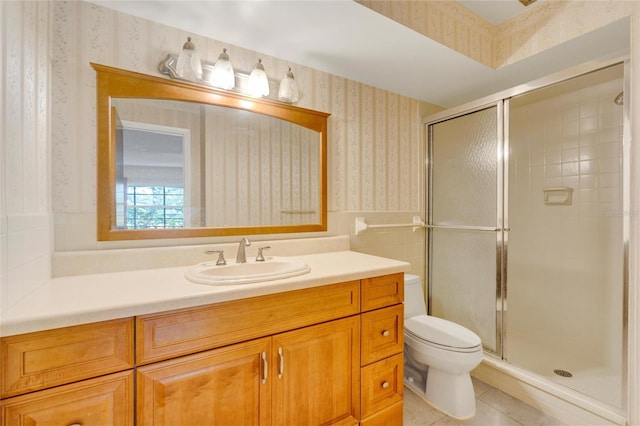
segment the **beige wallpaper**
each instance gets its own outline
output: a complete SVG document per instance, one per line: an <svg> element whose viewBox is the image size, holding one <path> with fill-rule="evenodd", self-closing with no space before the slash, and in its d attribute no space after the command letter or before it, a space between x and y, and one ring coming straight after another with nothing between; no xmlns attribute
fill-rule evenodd
<svg viewBox="0 0 640 426"><path fill-rule="evenodd" d="M2 38L0 45L0 177L0 313L31 292L50 276L50 263L52 222L49 213L49 156L50 150L49 117L50 101L49 82L50 68L48 43L49 35L50 10L45 2L0 2L0 31Z"/></svg>
<svg viewBox="0 0 640 426"><path fill-rule="evenodd" d="M417 0L355 0L359 3L426 36L487 66L493 66L493 46L497 30L494 26L456 2L449 0L444 1L434 0L427 1Z"/></svg>
<svg viewBox="0 0 640 426"><path fill-rule="evenodd" d="M3 173L4 185L11 189L11 195L4 198L3 214L48 213L48 118L49 95L48 88L49 63L48 50L49 9L46 4L38 2L10 2L2 7L2 32L12 36L7 37L2 56L3 66L2 79L3 89L0 93L0 105L2 109L4 124L0 130L4 146L5 161Z"/></svg>
<svg viewBox="0 0 640 426"><path fill-rule="evenodd" d="M573 0L565 1L549 0L527 13L501 24L497 29L494 51L493 67L498 68L508 65L582 35L632 14L633 1L621 0L601 0L595 1Z"/></svg>
<svg viewBox="0 0 640 426"><path fill-rule="evenodd" d="M428 1L414 0L355 0L367 7L481 63L496 69L513 63L543 51L632 14L633 1L623 0L549 0L510 20L496 26L491 24L466 8L451 0L432 0Z"/></svg>
<svg viewBox="0 0 640 426"><path fill-rule="evenodd" d="M320 138L317 132L284 121L256 114L240 113L230 108L217 108L214 113L211 108L205 115L205 174L206 226L234 226L290 225L308 223L320 223Z"/></svg>
<svg viewBox="0 0 640 426"><path fill-rule="evenodd" d="M354 210L392 211L419 209L420 164L418 160L420 121L418 101L298 65L260 54L270 78L278 79L291 64L302 92L300 106L329 112L329 169L328 206L331 211ZM159 61L167 52L178 52L188 33L130 16L84 2L55 2L53 8L53 57L67 56L67 61L55 60L53 66L54 119L53 124L53 209L55 213L95 211L95 75L88 62L94 62L154 74ZM259 53L194 36L196 47L204 59L216 58L223 46L227 48L236 69L250 69Z"/></svg>
<svg viewBox="0 0 640 426"><path fill-rule="evenodd" d="M37 215L52 210L55 214L56 250L103 249L95 240L95 76L89 61L155 74L157 62L168 52L177 52L188 33L81 2L51 2L2 2L4 91L2 105L4 118L3 137L7 144L3 151L3 188L12 188L11 196L5 195L0 208L4 219L7 214ZM370 216L372 222L394 222L392 211L408 218L421 211L420 108L425 107L415 100L260 54L270 77L278 79L292 65L302 92L301 106L330 112L329 167L329 232L352 233L352 214ZM398 21L431 10L428 21L416 19L423 26L429 24L431 36L456 48L485 63L489 60L487 38L494 37L493 31L501 31L513 38L518 37L517 25L532 26L528 38L500 49L502 61L507 63L529 52L535 52L547 43L554 45L626 14L629 2L602 1L587 8L579 2L550 2L535 21L523 16L523 23L508 22L496 30L465 10L452 6L450 2L417 2L385 2L379 4L390 9ZM259 54L214 40L196 39L198 50L205 59L215 58L223 47L227 47L237 69L250 69ZM353 239L355 248L391 254L402 246L404 239L386 239L379 230ZM411 232L408 252L417 253L423 250ZM16 250L11 253L11 265L19 257ZM403 3L414 8L403 10Z"/></svg>

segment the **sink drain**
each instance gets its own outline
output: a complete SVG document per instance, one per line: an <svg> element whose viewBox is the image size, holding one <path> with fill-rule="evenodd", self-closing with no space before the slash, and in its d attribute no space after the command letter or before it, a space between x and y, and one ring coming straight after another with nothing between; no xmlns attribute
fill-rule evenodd
<svg viewBox="0 0 640 426"><path fill-rule="evenodd" d="M562 377L566 377L567 378L573 377L573 375L569 372L565 370L560 369L556 369L555 368L554 373Z"/></svg>

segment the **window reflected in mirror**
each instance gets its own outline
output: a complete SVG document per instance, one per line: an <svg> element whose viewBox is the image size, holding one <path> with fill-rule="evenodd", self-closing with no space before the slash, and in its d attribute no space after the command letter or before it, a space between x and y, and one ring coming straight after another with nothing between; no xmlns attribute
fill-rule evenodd
<svg viewBox="0 0 640 426"><path fill-rule="evenodd" d="M122 187L120 191L125 195L116 206L116 227L120 229L148 229L183 228L191 223L186 206L190 206L189 199L184 189L189 187L189 166L184 153L188 152L190 144L190 130L128 121L122 122L122 131L115 132L123 138L117 145L122 147L123 166L117 169L123 172L116 177L116 182L121 182Z"/></svg>

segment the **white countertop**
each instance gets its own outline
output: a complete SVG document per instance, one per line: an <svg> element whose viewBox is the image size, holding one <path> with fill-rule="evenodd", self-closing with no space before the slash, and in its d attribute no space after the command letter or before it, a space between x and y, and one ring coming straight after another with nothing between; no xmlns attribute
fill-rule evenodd
<svg viewBox="0 0 640 426"><path fill-rule="evenodd" d="M5 336L165 311L311 287L407 271L411 268L409 263L350 251L339 251L326 253L292 256L308 264L312 270L307 274L280 280L250 284L218 286L191 283L183 275L189 267L175 267L63 277L50 280L36 291L2 314L0 325L0 336Z"/></svg>

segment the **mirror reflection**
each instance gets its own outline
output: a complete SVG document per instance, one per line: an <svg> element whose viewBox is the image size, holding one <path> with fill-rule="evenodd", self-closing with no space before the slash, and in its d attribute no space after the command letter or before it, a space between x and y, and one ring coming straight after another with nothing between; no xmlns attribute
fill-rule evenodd
<svg viewBox="0 0 640 426"><path fill-rule="evenodd" d="M326 231L326 128L327 114L269 100L257 99L178 81L92 64L98 74L98 240L106 240L241 235L269 233Z"/></svg>
<svg viewBox="0 0 640 426"><path fill-rule="evenodd" d="M117 167L116 188L117 199L116 228L123 229L292 225L319 222L320 138L318 133L295 124L275 118L237 109L175 101L116 98L111 100L119 123L117 131L117 158L122 158L122 167Z"/></svg>

